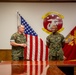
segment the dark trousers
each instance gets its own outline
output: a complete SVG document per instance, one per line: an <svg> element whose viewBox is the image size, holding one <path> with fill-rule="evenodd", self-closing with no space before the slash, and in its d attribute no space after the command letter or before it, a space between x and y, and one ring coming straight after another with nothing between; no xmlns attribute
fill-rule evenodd
<svg viewBox="0 0 76 75"><path fill-rule="evenodd" d="M20 62L21 61L24 60L24 57L19 57Z"/></svg>

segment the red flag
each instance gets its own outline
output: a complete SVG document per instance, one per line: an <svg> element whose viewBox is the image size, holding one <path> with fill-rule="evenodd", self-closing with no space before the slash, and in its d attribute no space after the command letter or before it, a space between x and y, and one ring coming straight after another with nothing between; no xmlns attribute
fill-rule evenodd
<svg viewBox="0 0 76 75"><path fill-rule="evenodd" d="M72 30L67 37L67 38L70 42L65 44L64 49L63 47L64 54L66 58L66 60L71 60L76 59L76 25Z"/></svg>

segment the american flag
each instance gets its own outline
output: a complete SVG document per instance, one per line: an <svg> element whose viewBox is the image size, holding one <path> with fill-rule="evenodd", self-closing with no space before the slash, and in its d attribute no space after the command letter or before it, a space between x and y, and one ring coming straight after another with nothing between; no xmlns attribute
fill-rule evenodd
<svg viewBox="0 0 76 75"><path fill-rule="evenodd" d="M24 51L24 56L25 58L30 60L33 61L43 61L48 60L48 48L44 43L42 39L41 38L40 39L38 35L26 21L23 17L19 14L21 22L21 24L25 26L25 31L24 31L26 38L27 42L27 46Z"/></svg>

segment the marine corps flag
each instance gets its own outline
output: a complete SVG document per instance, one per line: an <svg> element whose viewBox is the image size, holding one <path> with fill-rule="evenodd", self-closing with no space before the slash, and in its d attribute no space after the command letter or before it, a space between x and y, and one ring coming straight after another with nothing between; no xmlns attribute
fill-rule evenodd
<svg viewBox="0 0 76 75"><path fill-rule="evenodd" d="M66 60L71 60L76 59L76 25L68 35L66 38L66 42L67 40L69 41L65 44L63 49L65 57L66 57Z"/></svg>

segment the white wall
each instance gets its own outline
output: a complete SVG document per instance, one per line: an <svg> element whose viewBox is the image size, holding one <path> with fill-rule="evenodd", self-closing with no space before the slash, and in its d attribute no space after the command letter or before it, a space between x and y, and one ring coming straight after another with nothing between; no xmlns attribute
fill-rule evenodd
<svg viewBox="0 0 76 75"><path fill-rule="evenodd" d="M67 35L76 24L76 3L0 3L0 49L10 49L11 47L9 41L10 43L10 38L13 33L16 32L17 28L16 30L17 24L17 16L16 12L19 11L19 12L31 26L36 32L37 34L38 32L39 37L41 37L45 43L46 36L49 35L42 30L43 26L43 21L42 16L46 14L46 13L50 11L50 12L53 11L59 12L60 14L64 15L63 23L63 27L66 28L61 32L64 36L68 36Z"/></svg>

